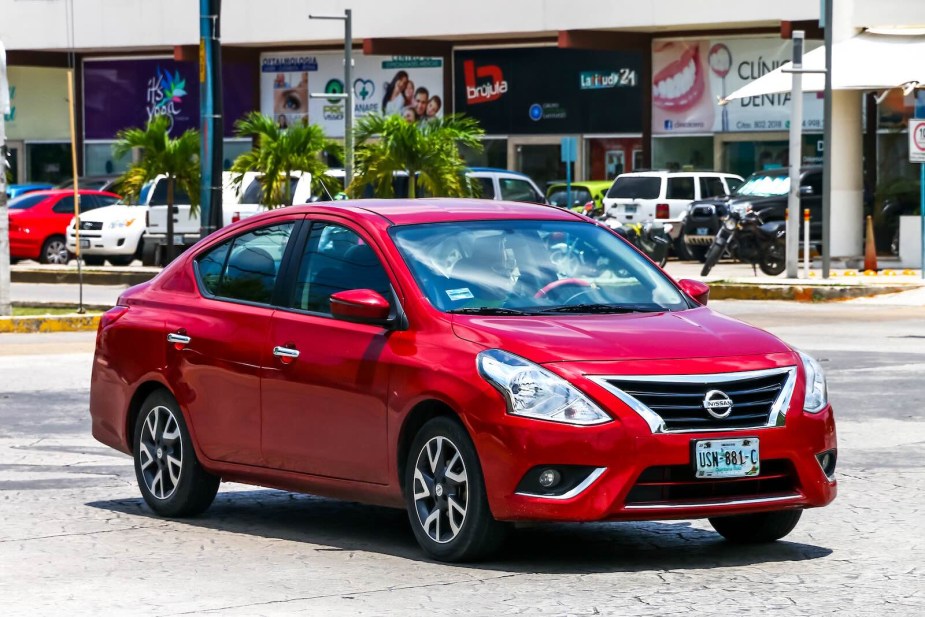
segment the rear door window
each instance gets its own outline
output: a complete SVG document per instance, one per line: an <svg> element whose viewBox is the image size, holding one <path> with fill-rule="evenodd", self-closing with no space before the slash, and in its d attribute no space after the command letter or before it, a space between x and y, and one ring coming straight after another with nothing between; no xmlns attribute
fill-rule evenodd
<svg viewBox="0 0 925 617"><path fill-rule="evenodd" d="M509 178L499 178L499 186L502 199L510 201L529 202L536 203L544 201L538 195L531 184L525 180Z"/></svg>
<svg viewBox="0 0 925 617"><path fill-rule="evenodd" d="M475 180L481 188L481 191L479 197L483 199L495 199L495 192L493 180L491 177L476 177Z"/></svg>
<svg viewBox="0 0 925 617"><path fill-rule="evenodd" d="M717 176L702 176L700 179L700 198L703 199L714 197L721 197L726 195L726 188L723 183L721 178Z"/></svg>
<svg viewBox="0 0 925 617"><path fill-rule="evenodd" d="M688 176L670 177L667 180L667 190L666 199L686 200L690 201L695 199L694 177Z"/></svg>
<svg viewBox="0 0 925 617"><path fill-rule="evenodd" d="M149 205L156 206L163 205L167 205L168 183L166 179L159 179L154 186ZM174 205L183 205L191 203L189 195L175 184L174 189Z"/></svg>

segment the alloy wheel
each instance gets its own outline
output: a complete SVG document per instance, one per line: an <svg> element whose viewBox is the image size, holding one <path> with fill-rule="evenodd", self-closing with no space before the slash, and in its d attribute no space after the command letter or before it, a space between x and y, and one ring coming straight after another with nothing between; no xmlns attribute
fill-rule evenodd
<svg viewBox="0 0 925 617"><path fill-rule="evenodd" d="M52 264L67 264L69 255L65 242L62 240L52 240L46 245L45 254L47 263Z"/></svg>
<svg viewBox="0 0 925 617"><path fill-rule="evenodd" d="M156 498L162 500L170 498L177 489L182 469L183 454L180 430L177 420L171 410L163 406L156 406L149 411L143 422L139 446L139 460L141 473L148 491Z"/></svg>
<svg viewBox="0 0 925 617"><path fill-rule="evenodd" d="M413 474L413 497L418 519L425 533L435 542L444 544L456 538L464 524L469 503L469 486L467 470L463 458L455 444L445 437L437 436L428 441L418 454Z"/></svg>

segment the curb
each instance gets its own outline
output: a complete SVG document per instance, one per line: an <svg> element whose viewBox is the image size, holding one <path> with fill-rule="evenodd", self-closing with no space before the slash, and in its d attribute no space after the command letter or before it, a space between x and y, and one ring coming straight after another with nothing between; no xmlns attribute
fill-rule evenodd
<svg viewBox="0 0 925 617"><path fill-rule="evenodd" d="M35 333L93 331L97 330L100 318L100 314L74 314L68 315L37 316L19 317L0 317L0 333Z"/></svg>
<svg viewBox="0 0 925 617"><path fill-rule="evenodd" d="M143 271L135 270L113 271L84 269L83 274L83 284L88 285L123 285L132 286L149 281L157 275L160 271ZM80 282L76 269L65 269L11 269L11 282L18 283L63 284L76 284Z"/></svg>
<svg viewBox="0 0 925 617"><path fill-rule="evenodd" d="M780 300L804 302L826 302L896 293L919 288L914 285L871 286L837 285L794 285L748 284L721 282L710 283L710 300Z"/></svg>

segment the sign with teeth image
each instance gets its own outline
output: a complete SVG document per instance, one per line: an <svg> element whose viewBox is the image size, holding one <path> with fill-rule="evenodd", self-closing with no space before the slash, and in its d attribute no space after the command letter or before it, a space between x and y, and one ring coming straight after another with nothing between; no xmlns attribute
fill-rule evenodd
<svg viewBox="0 0 925 617"><path fill-rule="evenodd" d="M719 99L790 60L791 42L775 38L748 38L716 40L658 40L653 43L652 95L653 107L653 133L662 134L769 131L785 131L789 128L790 94L784 93L736 100L721 108L718 104ZM804 94L804 130L822 131L822 99L815 93ZM807 40L805 51L810 51L822 43Z"/></svg>

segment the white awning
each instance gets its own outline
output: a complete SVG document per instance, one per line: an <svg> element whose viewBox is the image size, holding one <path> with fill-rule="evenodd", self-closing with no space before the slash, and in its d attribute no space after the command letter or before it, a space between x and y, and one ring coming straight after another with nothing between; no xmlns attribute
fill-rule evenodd
<svg viewBox="0 0 925 617"><path fill-rule="evenodd" d="M925 36L879 34L864 32L850 39L834 44L832 50L832 88L836 90L880 90L910 85L925 87ZM790 61L782 66L742 87L726 97L725 101L791 91L792 87L792 74L782 72L793 65ZM825 50L824 46L804 54L803 69L820 70L825 68ZM802 88L804 92L818 92L824 90L824 73L803 73Z"/></svg>

